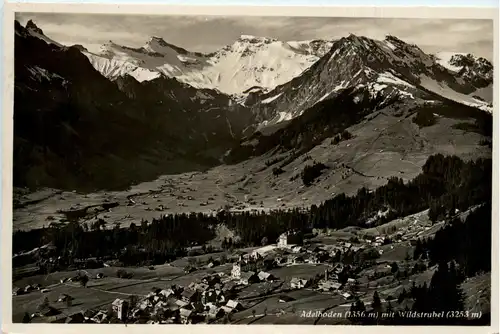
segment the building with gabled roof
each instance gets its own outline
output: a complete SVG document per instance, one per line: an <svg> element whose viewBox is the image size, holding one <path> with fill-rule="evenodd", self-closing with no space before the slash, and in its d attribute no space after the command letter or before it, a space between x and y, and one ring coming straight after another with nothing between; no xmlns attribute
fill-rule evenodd
<svg viewBox="0 0 500 334"><path fill-rule="evenodd" d="M309 284L309 280L305 279L297 278L298 277L293 277L290 282L291 288L294 289L300 289L305 287Z"/></svg>
<svg viewBox="0 0 500 334"><path fill-rule="evenodd" d="M125 300L117 298L114 302L113 300L112 307L113 310L116 314L118 319L122 320L126 319L128 310L128 302Z"/></svg>
<svg viewBox="0 0 500 334"><path fill-rule="evenodd" d="M246 285L247 285L258 282L259 280L259 279L255 272L243 272L242 274L241 272L240 283Z"/></svg>

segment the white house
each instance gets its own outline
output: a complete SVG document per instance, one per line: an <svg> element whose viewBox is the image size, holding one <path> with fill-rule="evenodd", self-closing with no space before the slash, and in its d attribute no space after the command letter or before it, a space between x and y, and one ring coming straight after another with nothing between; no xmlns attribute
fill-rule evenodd
<svg viewBox="0 0 500 334"><path fill-rule="evenodd" d="M346 292L341 295L346 299L350 299L352 296L350 293Z"/></svg>
<svg viewBox="0 0 500 334"><path fill-rule="evenodd" d="M291 284L291 288L296 289L300 289L306 287L309 282L305 279L302 279L294 277L292 279L290 283Z"/></svg>
<svg viewBox="0 0 500 334"><path fill-rule="evenodd" d="M233 310L238 310L242 309L242 304L237 301L233 300L229 300L225 306Z"/></svg>
<svg viewBox="0 0 500 334"><path fill-rule="evenodd" d="M121 320L126 318L128 307L128 302L124 300L118 298L112 303L112 307L113 311L117 314L117 318Z"/></svg>
<svg viewBox="0 0 500 334"><path fill-rule="evenodd" d="M240 279L241 277L241 265L238 263L234 263L233 266L231 273L231 278L236 279Z"/></svg>
<svg viewBox="0 0 500 334"><path fill-rule="evenodd" d="M258 274L260 281L268 281L273 280L273 278L272 274L268 273L269 272L260 271Z"/></svg>
<svg viewBox="0 0 500 334"><path fill-rule="evenodd" d="M337 282L335 282L331 280L326 280L328 281L322 281L318 283L318 287L320 290L327 291L332 291L338 290L341 286L341 284Z"/></svg>

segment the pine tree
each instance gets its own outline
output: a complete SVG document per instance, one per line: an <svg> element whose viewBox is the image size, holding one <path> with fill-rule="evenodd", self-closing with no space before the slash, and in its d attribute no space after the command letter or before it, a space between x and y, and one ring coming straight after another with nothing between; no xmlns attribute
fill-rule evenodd
<svg viewBox="0 0 500 334"><path fill-rule="evenodd" d="M373 295L372 307L375 312L381 312L382 310L382 306L380 298L377 291L375 291Z"/></svg>

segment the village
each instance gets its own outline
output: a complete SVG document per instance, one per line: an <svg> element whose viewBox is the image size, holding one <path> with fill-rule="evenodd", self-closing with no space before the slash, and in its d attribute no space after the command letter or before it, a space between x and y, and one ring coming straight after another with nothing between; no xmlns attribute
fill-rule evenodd
<svg viewBox="0 0 500 334"><path fill-rule="evenodd" d="M425 232L429 230L428 222L422 223L417 215L405 222L404 226L394 226L383 234L358 233L358 237L339 239L332 243L322 243L315 240L305 240L301 231L290 231L283 233L275 243L256 248L247 252L236 250L232 257L223 261L211 257L206 263L188 264L182 270L184 275L192 275L192 280L184 280L182 284L163 280L152 282L153 286L144 284L147 294L123 294L98 308L84 308L70 314L58 311L57 304L74 310L75 298L68 293L58 294L55 301L43 296L51 294L51 287L44 287L40 284L28 285L24 288L14 287L13 295L21 297L27 294L40 293L43 302L38 305L36 311L24 313L25 322L108 323L186 324L191 323L235 323L256 317L255 305L272 297L276 299L278 307L265 307L258 317L272 314L278 317L287 312L297 312L294 292L307 291L336 298L338 306L348 307L357 299L371 297L368 292L373 290L370 280L393 274L396 261L380 261L381 256L394 250L395 246L409 250L415 245L415 231ZM71 277L64 277L54 286L68 286L72 284L80 289L91 289L89 281L106 280L103 270L96 269L90 275L79 272ZM118 269L116 273L117 277L126 278L126 270ZM371 267L381 267L385 274L370 272ZM409 254L405 253L404 258L409 260ZM390 288L401 284L392 284ZM409 234L413 235L409 241Z"/></svg>

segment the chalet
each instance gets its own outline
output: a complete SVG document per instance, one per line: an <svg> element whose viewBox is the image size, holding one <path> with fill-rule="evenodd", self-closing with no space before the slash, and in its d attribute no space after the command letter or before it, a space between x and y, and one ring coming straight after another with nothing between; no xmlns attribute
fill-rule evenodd
<svg viewBox="0 0 500 334"><path fill-rule="evenodd" d="M203 305L212 304L214 305L219 304L225 302L225 298L224 294L220 291L212 290L208 291L203 292L201 297L201 301Z"/></svg>
<svg viewBox="0 0 500 334"><path fill-rule="evenodd" d="M198 295L198 291L196 290L190 289L186 289L182 292L181 296L182 300L188 303L193 302L197 299Z"/></svg>
<svg viewBox="0 0 500 334"><path fill-rule="evenodd" d="M33 286L29 285L27 285L24 290L24 293L27 293L33 290L34 290Z"/></svg>
<svg viewBox="0 0 500 334"><path fill-rule="evenodd" d="M228 308L232 309L234 311L238 311L243 309L243 306L238 301L230 300L229 300L225 306Z"/></svg>
<svg viewBox="0 0 500 334"><path fill-rule="evenodd" d="M290 284L292 289L299 289L303 288L307 286L309 282L308 280L294 277L294 278L291 279Z"/></svg>
<svg viewBox="0 0 500 334"><path fill-rule="evenodd" d="M159 294L161 296L164 298L168 298L174 294L173 290L171 289L164 289L160 291Z"/></svg>
<svg viewBox="0 0 500 334"><path fill-rule="evenodd" d="M348 278L347 283L350 284L355 284L356 282L357 281L353 278Z"/></svg>
<svg viewBox="0 0 500 334"><path fill-rule="evenodd" d="M298 246L293 246L295 247L291 247L293 248L291 249L293 253L298 253L302 252L303 248L304 247Z"/></svg>
<svg viewBox="0 0 500 334"><path fill-rule="evenodd" d="M104 322L107 318L107 316L105 312L103 311L99 311L91 320L95 322L96 323L100 323Z"/></svg>
<svg viewBox="0 0 500 334"><path fill-rule="evenodd" d="M21 288L15 287L14 286L12 293L13 296L22 294L23 290L19 289Z"/></svg>
<svg viewBox="0 0 500 334"><path fill-rule="evenodd" d="M273 275L267 272L261 271L260 271L258 275L259 280L262 281L270 281L274 280L274 279Z"/></svg>
<svg viewBox="0 0 500 334"><path fill-rule="evenodd" d="M190 323L193 315L193 311L192 310L184 309L186 308L181 308L179 311L180 316L181 320L182 323L185 324Z"/></svg>
<svg viewBox="0 0 500 334"><path fill-rule="evenodd" d="M235 312L235 310L229 307L225 306L221 306L221 310L222 310L227 314Z"/></svg>
<svg viewBox="0 0 500 334"><path fill-rule="evenodd" d="M262 256L257 250L255 250L250 254L249 258L253 260L257 260L263 257Z"/></svg>
<svg viewBox="0 0 500 334"><path fill-rule="evenodd" d="M177 300L176 299L175 303L178 307L179 308L187 308L188 305L190 305L190 303L185 301L181 299Z"/></svg>
<svg viewBox="0 0 500 334"><path fill-rule="evenodd" d="M102 273L97 273L96 277L97 279L101 279L104 278L104 274Z"/></svg>
<svg viewBox="0 0 500 334"><path fill-rule="evenodd" d="M350 293L346 292L344 292L343 294L342 292L342 297L345 297L343 298L347 300L353 297L352 296Z"/></svg>
<svg viewBox="0 0 500 334"><path fill-rule="evenodd" d="M142 310L145 310L151 307L152 305L151 301L147 298L143 300L138 304L138 308Z"/></svg>
<svg viewBox="0 0 500 334"><path fill-rule="evenodd" d="M58 299L58 302L62 302L71 303L74 298L66 294L61 294Z"/></svg>
<svg viewBox="0 0 500 334"><path fill-rule="evenodd" d="M241 284L247 285L258 282L259 280L258 276L254 273L256 272L243 272L242 274L241 272L240 283Z"/></svg>
<svg viewBox="0 0 500 334"><path fill-rule="evenodd" d="M117 298L112 304L112 308L113 310L116 314L118 319L122 320L126 318L128 309L128 302L124 300Z"/></svg>

